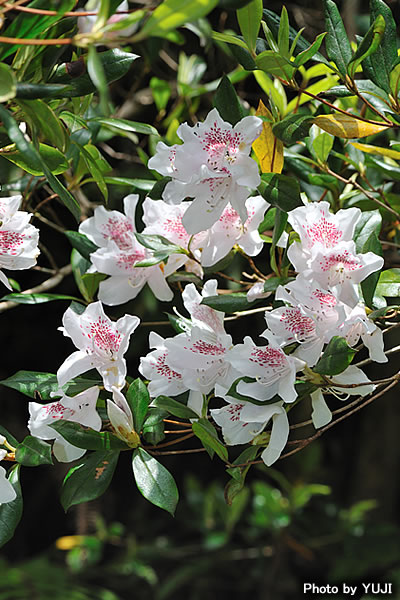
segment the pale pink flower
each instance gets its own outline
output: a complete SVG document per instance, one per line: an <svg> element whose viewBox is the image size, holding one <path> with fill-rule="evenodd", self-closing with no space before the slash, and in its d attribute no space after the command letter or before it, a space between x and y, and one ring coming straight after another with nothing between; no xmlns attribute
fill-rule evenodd
<svg viewBox="0 0 400 600"><path fill-rule="evenodd" d="M102 423L101 419L96 410L96 405L99 392L99 388L94 386L73 397L70 397L63 394L59 400L48 404L41 404L33 402L29 403L30 418L28 424L28 428L33 436L45 440L55 440L53 447L53 453L59 462L69 462L77 459L84 455L86 450L75 447L67 441L50 426L54 422L62 420L75 422L100 432Z"/></svg>
<svg viewBox="0 0 400 600"><path fill-rule="evenodd" d="M7 478L7 474L6 470L2 467L0 467L0 505L6 503L11 502L16 499L17 495L11 483ZM0 455L0 460L5 457Z"/></svg>
<svg viewBox="0 0 400 600"><path fill-rule="evenodd" d="M172 181L167 184L163 193L163 200L170 204L178 204L186 198L194 199L183 217L183 225L188 233L194 234L209 228L218 220L229 201L238 213L243 223L248 219L245 204L248 195L248 188L256 188L260 181L257 164L249 155L253 141L261 134L262 122L258 117L246 117L234 126L222 120L217 110L213 109L208 115L205 121L192 128L185 123L178 128L177 133L184 143L168 148L161 142L157 145L156 154L148 163L148 167L161 173L172 177Z"/></svg>
<svg viewBox="0 0 400 600"><path fill-rule="evenodd" d="M105 389L111 391L113 386L121 388L125 385L126 363L123 356L128 347L130 336L139 324L139 317L126 315L115 322L111 321L104 312L100 301L89 305L81 315L76 313L69 307L63 317L63 325L61 329L66 337L70 337L78 350L69 356L58 370L57 376L60 387L75 377L93 368L97 369L103 378Z"/></svg>
<svg viewBox="0 0 400 600"><path fill-rule="evenodd" d="M95 24L97 19L97 15L90 15L78 17L77 22L79 33L83 34L87 33L91 33ZM137 22L125 28L115 31L106 32L106 37L110 38L115 37L132 35L137 30ZM98 11L101 3L100 0L89 0L85 6L84 9L91 12ZM107 24L108 25L124 20L130 15L126 14L114 14L108 19ZM117 8L115 12L129 11L129 6L127 0L124 0Z"/></svg>

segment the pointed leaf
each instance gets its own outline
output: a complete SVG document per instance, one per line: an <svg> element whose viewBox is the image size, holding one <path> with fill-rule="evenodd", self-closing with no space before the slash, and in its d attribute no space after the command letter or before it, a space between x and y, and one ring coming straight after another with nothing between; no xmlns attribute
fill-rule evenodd
<svg viewBox="0 0 400 600"><path fill-rule="evenodd" d="M111 432L99 432L89 428L85 428L78 423L60 420L48 425L52 428L71 444L79 448L90 450L125 450L129 448L127 444Z"/></svg>
<svg viewBox="0 0 400 600"><path fill-rule="evenodd" d="M52 448L50 444L38 438L32 436L28 436L16 447L16 455L15 457L17 462L25 466L36 466L44 464L53 464L52 455Z"/></svg>
<svg viewBox="0 0 400 600"><path fill-rule="evenodd" d="M148 412L148 408L151 402L151 400L146 386L140 378L136 378L130 385L126 394L126 399L131 409L134 421L134 428L137 433L141 431Z"/></svg>
<svg viewBox="0 0 400 600"><path fill-rule="evenodd" d="M352 53L351 46L349 41L337 6L333 0L324 0L325 23L327 31L327 35L325 39L326 45L326 51L329 59L335 63L340 73L344 76L347 74L347 66L352 58Z"/></svg>
<svg viewBox="0 0 400 600"><path fill-rule="evenodd" d="M194 411L184 404L172 398L166 396L160 395L152 402L152 406L162 409L175 416L185 419L198 419L198 415Z"/></svg>
<svg viewBox="0 0 400 600"><path fill-rule="evenodd" d="M336 113L338 114L320 115L314 118L313 122L325 131L343 139L361 138L379 133L389 128L386 124L379 125L362 121L350 115L346 115L342 113Z"/></svg>
<svg viewBox="0 0 400 600"><path fill-rule="evenodd" d="M207 419L199 419L192 424L192 428L194 433L201 441L206 448L211 448L224 462L228 462L228 453L227 449L218 438L217 433L215 429Z"/></svg>
<svg viewBox="0 0 400 600"><path fill-rule="evenodd" d="M234 125L243 118L243 112L236 92L231 82L225 74L219 84L214 96L214 104L223 119Z"/></svg>
<svg viewBox="0 0 400 600"><path fill-rule="evenodd" d="M356 352L354 349L349 346L344 338L335 335L330 341L325 350L322 356L313 368L316 373L324 375L336 375L342 373L351 363Z"/></svg>
<svg viewBox="0 0 400 600"><path fill-rule="evenodd" d="M252 147L259 161L261 170L264 173L281 173L283 166L283 145L282 141L276 138L272 131L272 127L271 123L264 121L261 135L254 141ZM270 118L272 122L272 115L260 99L256 114L258 116L262 116Z"/></svg>
<svg viewBox="0 0 400 600"><path fill-rule="evenodd" d="M16 528L22 516L23 506L23 502L21 488L19 480L20 470L20 465L15 465L9 472L8 479L12 485L17 495L17 497L11 502L0 504L0 547L4 546L13 536Z"/></svg>
<svg viewBox="0 0 400 600"><path fill-rule="evenodd" d="M237 10L237 17L241 32L247 44L248 48L252 51L254 51L262 17L263 4L262 0L253 0L244 7Z"/></svg>
<svg viewBox="0 0 400 600"><path fill-rule="evenodd" d="M140 492L148 501L165 510L173 516L175 512L176 507L179 497L178 491L174 479L167 469L153 457L148 454L143 448L138 448L133 453L132 467L137 486Z"/></svg>

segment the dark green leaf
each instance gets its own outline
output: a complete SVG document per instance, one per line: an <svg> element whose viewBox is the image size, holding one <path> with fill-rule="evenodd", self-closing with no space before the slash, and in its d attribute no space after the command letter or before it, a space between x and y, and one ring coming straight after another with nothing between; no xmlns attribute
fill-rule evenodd
<svg viewBox="0 0 400 600"><path fill-rule="evenodd" d="M130 447L122 440L112 433L108 432L99 432L89 428L85 428L78 423L63 420L59 420L49 425L52 428L71 444L79 448L90 450L125 450Z"/></svg>
<svg viewBox="0 0 400 600"><path fill-rule="evenodd" d="M264 284L264 292L272 292L276 291L277 287L281 285L285 285L290 282L294 280L294 278L290 277L275 277L268 279Z"/></svg>
<svg viewBox="0 0 400 600"><path fill-rule="evenodd" d="M10 145L2 148L0 152L0 156L15 164L27 172L33 175L44 175L44 165L47 165L48 169L54 174L60 174L66 171L69 166L64 154L57 149L40 142L39 147L40 160L42 161L40 168L37 162L37 156L33 157L33 155L30 156L18 150L15 144Z"/></svg>
<svg viewBox="0 0 400 600"><path fill-rule="evenodd" d="M282 140L286 145L291 145L308 136L310 128L313 123L313 117L308 115L296 114L292 114L272 126L272 130L275 136Z"/></svg>
<svg viewBox="0 0 400 600"><path fill-rule="evenodd" d="M132 467L137 486L141 494L149 501L159 507L174 515L179 496L177 488L174 479L167 469L153 457L148 454L143 448L138 448L133 453Z"/></svg>
<svg viewBox="0 0 400 600"><path fill-rule="evenodd" d="M150 444L155 445L162 441L165 437L164 430L164 423L163 419L167 417L168 413L163 410L151 407L149 407L148 414L145 421L143 425L143 436L146 442Z"/></svg>
<svg viewBox="0 0 400 600"><path fill-rule="evenodd" d="M166 186L172 179L173 178L166 176L168 177L164 177L156 182L151 189L151 190L148 195L151 199L156 200L160 200L162 197L163 192Z"/></svg>
<svg viewBox="0 0 400 600"><path fill-rule="evenodd" d="M397 59L397 42L396 25L391 10L387 4L381 0L370 0L370 15L371 23L379 16L383 17L386 25L385 32L380 45L375 53L370 57L366 71L364 66L364 71L367 77L371 79L378 85L390 93L390 73ZM373 78L366 72L373 73Z"/></svg>
<svg viewBox="0 0 400 600"><path fill-rule="evenodd" d="M166 396L160 395L153 401L152 405L164 410L171 414L180 418L187 419L198 419L198 415L191 409L185 405L172 398Z"/></svg>
<svg viewBox="0 0 400 600"><path fill-rule="evenodd" d="M352 53L351 46L349 41L337 6L333 0L324 0L325 23L327 31L327 35L325 39L326 43L326 51L329 59L335 63L340 73L345 77L347 73L347 66L352 58Z"/></svg>
<svg viewBox="0 0 400 600"><path fill-rule="evenodd" d="M87 236L76 231L66 231L64 232L71 244L86 260L90 260L90 254L94 253L98 248L92 241L87 238Z"/></svg>
<svg viewBox="0 0 400 600"><path fill-rule="evenodd" d="M225 313L231 313L238 312L254 308L256 302L248 302L246 293L236 293L234 294L227 294L216 296L211 296L204 298L201 303L211 307L212 308L221 311Z"/></svg>
<svg viewBox="0 0 400 600"><path fill-rule="evenodd" d="M207 419L201 418L203 419L199 419L192 424L193 432L200 440L206 448L212 448L215 452L223 461L228 462L228 453L227 448L219 441L217 433L215 429Z"/></svg>
<svg viewBox="0 0 400 600"><path fill-rule="evenodd" d="M50 393L59 391L59 387L56 375L50 373L42 372L20 370L12 376L4 380L0 381L1 385L14 389L31 398L34 398L40 402L35 396L38 391L44 404L53 399ZM102 380L98 379L95 380L82 377L77 377L63 387L64 392L69 395L75 395L93 386L102 384Z"/></svg>
<svg viewBox="0 0 400 600"><path fill-rule="evenodd" d="M380 275L380 271L375 271L377 272L372 273L365 279L361 283L361 287L363 295L364 300L366 304L369 308L373 308L373 300L375 291ZM382 247L378 239L377 235L375 231L373 231L368 238L364 244L362 249L362 253L371 252L379 256L383 256Z"/></svg>
<svg viewBox="0 0 400 600"><path fill-rule="evenodd" d="M42 293L33 294L19 293L11 293L1 298L1 301L10 301L15 302L21 304L39 304L57 300L74 300L79 302L80 300L77 298L60 294Z"/></svg>
<svg viewBox="0 0 400 600"><path fill-rule="evenodd" d="M92 296L89 292L85 284L83 277L86 272L90 267L91 263L85 258L74 248L71 253L71 265L74 278L79 290L83 297L87 302L92 302Z"/></svg>
<svg viewBox="0 0 400 600"><path fill-rule="evenodd" d="M9 471L8 478L14 489L17 495L17 497L11 502L0 504L0 547L4 546L13 536L16 528L22 516L23 506L23 502L21 488L19 480L20 465L16 465Z"/></svg>
<svg viewBox="0 0 400 600"><path fill-rule="evenodd" d="M139 378L136 378L130 385L126 394L126 399L131 409L134 421L134 428L137 433L141 431L148 412L148 408L151 401L147 388L143 381Z"/></svg>
<svg viewBox="0 0 400 600"><path fill-rule="evenodd" d="M392 269L386 270L381 273L379 278L378 283L376 290L376 294L380 296L387 297L400 297L400 268L394 268Z"/></svg>
<svg viewBox="0 0 400 600"><path fill-rule="evenodd" d="M312 370L321 375L336 375L341 373L349 366L352 361L356 351L349 346L344 338L335 335L328 344L322 356Z"/></svg>
<svg viewBox="0 0 400 600"><path fill-rule="evenodd" d="M98 123L116 132L120 131L124 131L142 134L150 135L154 135L158 136L157 130L152 126L148 124L144 123L136 122L123 119L112 118L96 117L97 118L90 119L87 123Z"/></svg>
<svg viewBox="0 0 400 600"><path fill-rule="evenodd" d="M33 124L36 134L40 136L39 140L44 138L43 137L57 147L61 152L65 151L67 143L66 130L59 118L51 107L45 102L36 98L36 100L20 100L18 103L24 110L27 120Z"/></svg>
<svg viewBox="0 0 400 600"><path fill-rule="evenodd" d="M256 70L257 66L252 56L248 50L236 45L230 45L229 48L230 53L234 56L240 65L246 70Z"/></svg>
<svg viewBox="0 0 400 600"><path fill-rule="evenodd" d="M270 75L286 80L291 80L296 70L296 68L293 63L273 50L266 50L258 55L255 60L258 68Z"/></svg>
<svg viewBox="0 0 400 600"><path fill-rule="evenodd" d="M314 56L318 51L324 39L326 32L325 32L318 35L312 45L307 49L297 55L294 64L298 67L304 64Z"/></svg>
<svg viewBox="0 0 400 600"><path fill-rule="evenodd" d="M14 71L12 70L10 66L4 63L0 63L0 102L5 102L15 97L17 92L16 83L16 79Z"/></svg>
<svg viewBox="0 0 400 600"><path fill-rule="evenodd" d="M119 451L101 450L85 456L79 460L79 464L72 468L67 474L64 480L61 492L61 503L65 511L74 505L93 500L101 496L106 490L111 482L119 457Z"/></svg>
<svg viewBox="0 0 400 600"><path fill-rule="evenodd" d="M271 205L281 209L283 211L288 212L302 205L302 202L300 196L300 187L298 182L294 177L290 177L280 174L266 173L262 175L262 182L259 187L259 191L265 200L267 200Z"/></svg>
<svg viewBox="0 0 400 600"><path fill-rule="evenodd" d="M52 448L50 444L38 438L32 436L28 436L16 447L16 455L15 457L17 462L25 466L36 466L44 464L53 464L52 455Z"/></svg>
<svg viewBox="0 0 400 600"><path fill-rule="evenodd" d="M214 105L217 109L222 119L223 119L233 125L240 121L243 116L243 111L234 87L228 77L223 75L214 96Z"/></svg>
<svg viewBox="0 0 400 600"><path fill-rule="evenodd" d="M164 237L160 235L152 235L135 233L135 235L140 244L153 251L158 252L165 253L167 256L171 254L182 253L187 253L184 249L177 245L172 243Z"/></svg>
<svg viewBox="0 0 400 600"><path fill-rule="evenodd" d="M10 112L0 105L0 118L12 142L14 142L26 161L30 163L34 169L41 173L44 173L53 191L57 193L62 201L78 221L81 212L79 205L75 199L70 193L52 173L50 169L44 161L39 153L33 145L26 140Z"/></svg>
<svg viewBox="0 0 400 600"><path fill-rule="evenodd" d="M374 210L372 211L363 211L361 214L359 219L356 224L353 238L356 244L356 249L357 253L362 252L365 244L372 233L374 233L379 237L382 222L382 218L379 210Z"/></svg>

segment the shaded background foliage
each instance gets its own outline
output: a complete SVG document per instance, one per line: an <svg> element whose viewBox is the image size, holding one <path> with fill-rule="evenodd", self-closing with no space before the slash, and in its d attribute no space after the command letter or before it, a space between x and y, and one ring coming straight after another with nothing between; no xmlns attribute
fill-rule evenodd
<svg viewBox="0 0 400 600"><path fill-rule="evenodd" d="M201 454L165 457L162 461L175 476L182 496L174 519L145 502L134 486L127 457L122 457L112 486L100 500L73 508L66 515L54 498L68 466L59 463L56 468L24 469L22 482L26 504L23 519L13 540L1 551L0 574L0 599L68 599L126 600L133 598L161 600L178 595L193 600L218 597L241 598L250 593L254 598L299 599L304 581L331 583L371 581L391 581L398 590L394 597L400 598L399 487L400 448L398 441L400 410L396 388L362 412L352 417L301 452L268 469L259 465L249 474L248 488L229 508L224 501L224 485L227 480L219 462L211 462ZM200 36L185 30L183 47L156 38L142 43L135 51L144 57L135 63L125 77L111 86L112 96L119 117L152 123L175 142L173 118L183 121L198 113L199 100L176 82L180 51L204 57L207 69L200 74L202 85L233 69L237 62L212 43L201 44ZM64 308L59 302L34 307L23 305L1 316L3 345L0 375L1 380L15 373L15 365L32 370L55 372L70 349L70 342L57 331ZM147 171L138 158L135 145L127 138L115 137L102 141L101 151L119 176L145 178ZM26 434L27 404L16 391L0 388L3 423L20 439ZM301 1L287 5L292 25L306 28L304 35L311 40L324 29L323 11L315 2ZM165 308L146 290L134 301L115 312L114 317L129 311L149 320L163 320ZM356 2L342 2L342 11L348 32L366 33L368 21L364 6ZM71 249L66 238L42 226L46 245L54 249L56 262L61 265ZM151 88L151 77L169 81L171 94L165 109L157 112ZM127 357L129 372L135 372L141 350L147 346L148 331L144 326L136 335ZM237 84L238 96L255 107L261 92L252 77ZM210 17L215 29L236 29L235 13L215 11ZM110 185L110 208L119 208L126 189ZM35 284L35 273L29 272L18 277L23 289ZM72 278L64 280L58 289L59 293L76 294ZM212 93L202 96L200 110L204 115L212 105ZM59 205L60 221L73 228L72 217ZM102 200L94 184L86 194L92 199ZM241 319L230 331L235 335L247 325ZM391 1L396 21L400 21L399 3ZM390 367L379 365L379 377L390 375ZM279 14L281 2L270 2L267 7ZM10 164L0 157L2 175L10 169ZM142 139L138 147L147 152L147 139ZM72 59L71 50L65 51L61 60ZM232 271L241 272L239 256ZM395 331L389 345L398 343ZM397 254L391 266L400 266ZM373 365L367 374L376 377ZM158 329L164 335L167 327Z"/></svg>

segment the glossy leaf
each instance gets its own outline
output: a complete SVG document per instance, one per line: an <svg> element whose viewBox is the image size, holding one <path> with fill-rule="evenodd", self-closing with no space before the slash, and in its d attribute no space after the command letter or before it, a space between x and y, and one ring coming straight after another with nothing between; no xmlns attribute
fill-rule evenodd
<svg viewBox="0 0 400 600"><path fill-rule="evenodd" d="M376 52L383 38L385 30L385 21L382 15L378 15L358 47L356 52L348 65L347 70L350 77L353 78L358 67L365 59Z"/></svg>
<svg viewBox="0 0 400 600"><path fill-rule="evenodd" d="M50 394L59 390L59 387L56 375L51 373L31 371L20 370L12 376L4 380L0 381L0 385L14 389L31 398L38 402L42 401L45 403L54 399ZM102 384L102 380L98 380L81 377L77 377L63 387L64 392L69 395L75 395L93 386ZM39 393L41 398L37 398L37 392Z"/></svg>
<svg viewBox="0 0 400 600"><path fill-rule="evenodd" d="M23 502L21 488L19 479L20 473L20 465L16 465L9 470L8 478L14 489L17 495L15 499L11 502L0 504L0 547L4 546L13 536L16 528L22 516L23 506Z"/></svg>
<svg viewBox="0 0 400 600"><path fill-rule="evenodd" d="M18 104L24 109L27 120L32 122L36 130L36 134L40 136L39 140L44 138L58 148L61 152L65 151L67 144L67 134L65 129L59 118L51 107L47 103L39 99L35 100L31 100L19 101Z"/></svg>
<svg viewBox="0 0 400 600"><path fill-rule="evenodd" d="M145 441L153 445L160 443L165 437L164 430L165 426L164 422L164 418L167 418L168 414L166 411L153 407L149 407L148 414L145 421L143 425L142 432Z"/></svg>
<svg viewBox="0 0 400 600"><path fill-rule="evenodd" d="M204 304L214 309L227 313L231 313L238 312L254 308L256 302L248 302L246 293L236 293L234 294L227 294L215 296L209 296L202 299L201 304Z"/></svg>
<svg viewBox="0 0 400 600"><path fill-rule="evenodd" d="M298 182L295 178L280 174L267 173L262 175L262 182L258 189L264 199L268 201L273 206L287 212L303 204L300 197L300 187Z"/></svg>
<svg viewBox="0 0 400 600"><path fill-rule="evenodd" d="M352 59L352 52L350 43L348 38L337 6L333 0L324 0L325 26L326 24L327 34L325 41L326 51L329 59L335 63L340 73L344 76L347 74L347 66Z"/></svg>
<svg viewBox="0 0 400 600"><path fill-rule="evenodd" d="M61 504L66 512L71 506L90 501L100 497L110 485L119 457L119 451L102 450L94 452L79 459L79 463L68 472L63 482L61 493Z"/></svg>
<svg viewBox="0 0 400 600"><path fill-rule="evenodd" d="M5 63L0 63L0 102L5 102L15 97L17 92L17 88L16 85L17 83L14 71L12 70L10 66Z"/></svg>
<svg viewBox="0 0 400 600"><path fill-rule="evenodd" d="M240 121L243 116L243 112L236 92L231 82L225 74L219 84L214 96L214 104L222 118L233 125Z"/></svg>
<svg viewBox="0 0 400 600"><path fill-rule="evenodd" d="M389 148L375 146L370 144L366 144L357 142L351 142L352 146L359 150L368 154L375 154L381 156L385 156L391 158L395 160L400 160L400 151Z"/></svg>
<svg viewBox="0 0 400 600"><path fill-rule="evenodd" d="M15 144L4 147L0 150L0 155L32 175L43 175L45 170L44 165L47 165L48 168L54 175L64 173L69 167L69 165L64 154L54 147L41 143L39 146L39 151L42 163L39 168L37 164L37 156L34 157L18 150Z"/></svg>
<svg viewBox="0 0 400 600"><path fill-rule="evenodd" d="M363 296L365 303L369 308L373 308L373 301L375 290L377 286L380 275L380 270L372 273L365 279L361 283L361 288ZM373 231L365 242L362 249L362 253L371 252L377 255L383 257L383 252L382 247L378 239L377 233Z"/></svg>
<svg viewBox="0 0 400 600"><path fill-rule="evenodd" d="M164 0L152 13L150 17L141 30L135 37L136 41L152 36L164 37L167 32L191 21L193 21L208 14L217 4L218 0L188 0L183 4L181 0Z"/></svg>
<svg viewBox="0 0 400 600"><path fill-rule="evenodd" d="M261 135L254 141L252 147L259 161L261 170L264 173L281 173L283 166L283 145L282 141L276 138L272 131L272 123L264 121ZM258 116L268 117L272 122L272 115L260 99L256 114Z"/></svg>
<svg viewBox="0 0 400 600"><path fill-rule="evenodd" d="M17 462L25 466L30 466L34 467L39 465L48 464L53 464L52 455L52 448L50 444L36 437L28 436L17 446L15 458Z"/></svg>
<svg viewBox="0 0 400 600"><path fill-rule="evenodd" d="M336 375L342 373L350 364L356 352L354 349L349 346L344 338L335 335L328 344L322 356L313 368L316 373L323 375Z"/></svg>
<svg viewBox="0 0 400 600"><path fill-rule="evenodd" d="M387 297L400 297L400 268L393 268L381 272L376 289L376 294L380 296Z"/></svg>
<svg viewBox="0 0 400 600"><path fill-rule="evenodd" d="M143 448L138 448L133 453L132 466L136 484L140 492L148 501L174 515L179 496L177 487L173 477L166 468L153 457L148 454Z"/></svg>
<svg viewBox="0 0 400 600"><path fill-rule="evenodd" d="M49 425L51 427L65 439L70 443L79 448L90 450L120 450L127 449L128 445L114 434L109 432L99 432L89 428L84 428L78 423L63 420L59 420Z"/></svg>
<svg viewBox="0 0 400 600"><path fill-rule="evenodd" d="M258 68L269 74L284 80L290 80L293 76L296 70L296 67L289 60L272 50L266 50L258 55L255 60Z"/></svg>
<svg viewBox="0 0 400 600"><path fill-rule="evenodd" d="M296 57L294 63L296 67L300 67L313 57L319 50L326 35L326 32L325 32L318 35L315 40L309 48L299 53Z"/></svg>
<svg viewBox="0 0 400 600"><path fill-rule="evenodd" d="M132 412L134 423L134 429L138 434L142 430L143 424L146 418L151 400L146 386L140 378L136 378L130 385L126 394L126 399Z"/></svg>
<svg viewBox="0 0 400 600"><path fill-rule="evenodd" d="M192 427L194 433L201 441L206 448L211 448L223 461L228 462L228 452L226 448L220 441L218 437L217 433L215 429L207 419L202 418L197 420L198 421L193 422Z"/></svg>
<svg viewBox="0 0 400 600"><path fill-rule="evenodd" d="M21 304L39 304L59 300L80 301L79 299L72 296L64 295L60 294L44 293L35 293L31 294L21 293L11 293L1 298L1 301L10 301L15 302Z"/></svg>
<svg viewBox="0 0 400 600"><path fill-rule="evenodd" d="M263 4L262 0L253 0L244 7L237 10L237 17L240 29L249 49L254 51L262 17Z"/></svg>
<svg viewBox="0 0 400 600"><path fill-rule="evenodd" d="M372 56L366 61L364 61L363 68L366 77L370 78L375 83L389 93L391 92L390 79L390 74L393 66L397 59L397 40L396 25L390 7L382 0L370 0L370 17L372 22L379 16L383 17L386 25L385 32L380 45Z"/></svg>
<svg viewBox="0 0 400 600"><path fill-rule="evenodd" d="M282 140L286 145L291 145L303 139L309 135L309 130L313 122L313 118L311 116L298 114L291 114L279 122L272 126L272 130L275 136Z"/></svg>
<svg viewBox="0 0 400 600"><path fill-rule="evenodd" d="M98 248L92 241L87 238L87 236L76 231L65 231L64 233L72 245L86 260L90 260L90 254L94 253Z"/></svg>
<svg viewBox="0 0 400 600"><path fill-rule="evenodd" d="M371 211L363 211L360 216L356 224L353 238L355 242L357 254L363 252L363 248L371 234L375 234L379 238L382 222L382 217L379 210L373 210Z"/></svg>
<svg viewBox="0 0 400 600"><path fill-rule="evenodd" d="M187 419L198 419L198 415L191 409L189 407L174 399L163 395L162 395L153 400L152 405L158 408L162 409L175 416L180 418Z"/></svg>

